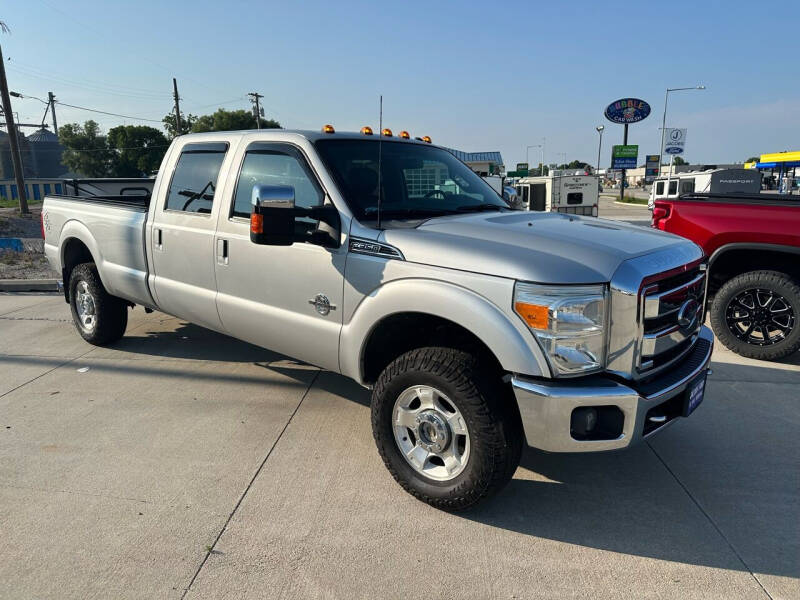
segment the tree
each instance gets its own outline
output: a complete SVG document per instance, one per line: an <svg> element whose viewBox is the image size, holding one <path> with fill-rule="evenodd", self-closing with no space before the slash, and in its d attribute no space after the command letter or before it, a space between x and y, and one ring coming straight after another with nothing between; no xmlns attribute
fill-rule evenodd
<svg viewBox="0 0 800 600"><path fill-rule="evenodd" d="M167 132L169 139L173 139L178 135L191 131L193 125L197 120L197 116L190 114L185 114L181 111L181 131L177 132L177 126L174 112L165 116L162 121Z"/></svg>
<svg viewBox="0 0 800 600"><path fill-rule="evenodd" d="M680 156L675 156L673 160L673 165L676 166L685 165L689 164L687 161Z"/></svg>
<svg viewBox="0 0 800 600"><path fill-rule="evenodd" d="M749 157L745 162L749 163L754 162L760 162L760 156L751 156L753 157Z"/></svg>
<svg viewBox="0 0 800 600"><path fill-rule="evenodd" d="M584 170L593 168L589 164L578 160L574 160L569 163L566 163L558 166L557 168L561 170Z"/></svg>
<svg viewBox="0 0 800 600"><path fill-rule="evenodd" d="M129 126L117 126L109 130L107 137L107 144L111 154L110 174L115 177L146 177L157 171L166 152L169 142L162 132L150 126Z"/></svg>
<svg viewBox="0 0 800 600"><path fill-rule="evenodd" d="M82 125L75 123L66 124L59 128L59 140L65 149L62 156L62 161L69 169L86 177L92 178L109 176L112 160L112 153L109 149L106 138L101 134L99 126L94 120L88 120Z"/></svg>
<svg viewBox="0 0 800 600"><path fill-rule="evenodd" d="M204 115L197 118L192 125L191 131L197 133L202 132L243 130L256 129L257 126L254 114L250 111L242 109L230 111L221 108L211 115ZM276 120L260 118L261 128L281 128L280 124Z"/></svg>

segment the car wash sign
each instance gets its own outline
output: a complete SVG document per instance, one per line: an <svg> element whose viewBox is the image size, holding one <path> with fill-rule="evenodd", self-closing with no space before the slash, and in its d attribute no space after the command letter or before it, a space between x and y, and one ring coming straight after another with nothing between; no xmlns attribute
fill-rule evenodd
<svg viewBox="0 0 800 600"><path fill-rule="evenodd" d="M651 108L649 104L641 99L631 98L624 98L611 103L607 107L604 114L607 119L612 122L625 125L641 121L647 117L651 113Z"/></svg>

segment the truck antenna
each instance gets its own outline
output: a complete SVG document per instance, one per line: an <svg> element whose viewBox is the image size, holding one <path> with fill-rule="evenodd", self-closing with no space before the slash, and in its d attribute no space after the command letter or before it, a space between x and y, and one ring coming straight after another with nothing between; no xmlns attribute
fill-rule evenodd
<svg viewBox="0 0 800 600"><path fill-rule="evenodd" d="M382 159L382 139L383 135L382 120L382 95L380 95L379 104L379 126L378 131L379 131L378 164L378 193L377 216L377 229L381 231L381 212L382 186L381 177L382 165L381 167Z"/></svg>

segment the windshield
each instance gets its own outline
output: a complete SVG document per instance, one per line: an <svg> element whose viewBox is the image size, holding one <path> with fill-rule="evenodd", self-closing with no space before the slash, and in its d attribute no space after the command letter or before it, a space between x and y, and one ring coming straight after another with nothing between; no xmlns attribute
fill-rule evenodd
<svg viewBox="0 0 800 600"><path fill-rule="evenodd" d="M381 219L417 219L443 215L486 210L502 210L509 207L488 184L446 150L412 143L384 141L381 145L375 140L342 140L331 139L316 141L318 151L333 174L353 213L361 221L377 220L379 144L381 148L381 182L382 192Z"/></svg>

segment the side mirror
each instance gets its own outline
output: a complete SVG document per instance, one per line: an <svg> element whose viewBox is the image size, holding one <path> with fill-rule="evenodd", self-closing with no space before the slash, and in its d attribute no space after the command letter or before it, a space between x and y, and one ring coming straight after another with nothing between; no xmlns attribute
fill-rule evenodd
<svg viewBox="0 0 800 600"><path fill-rule="evenodd" d="M254 185L251 198L252 208L250 220L250 238L253 243L261 245L289 246L295 241L295 195L293 186L277 185Z"/></svg>

